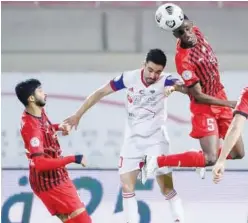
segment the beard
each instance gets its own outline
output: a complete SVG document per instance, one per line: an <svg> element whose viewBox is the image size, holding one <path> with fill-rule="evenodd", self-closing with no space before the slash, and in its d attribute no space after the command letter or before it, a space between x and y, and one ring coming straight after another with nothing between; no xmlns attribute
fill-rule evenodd
<svg viewBox="0 0 248 223"><path fill-rule="evenodd" d="M46 103L44 100L36 99L35 104L40 107L44 107Z"/></svg>

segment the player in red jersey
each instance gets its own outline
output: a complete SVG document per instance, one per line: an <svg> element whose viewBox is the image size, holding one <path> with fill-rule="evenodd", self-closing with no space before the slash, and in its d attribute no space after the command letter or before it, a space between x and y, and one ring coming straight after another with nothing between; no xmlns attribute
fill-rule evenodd
<svg viewBox="0 0 248 223"><path fill-rule="evenodd" d="M29 179L32 190L42 201L50 213L57 216L62 222L69 223L90 223L91 221L90 217L87 212L83 203L81 202L76 189L69 177L65 165L72 163L77 163L85 166L85 158L81 155L77 155L62 157L61 154L61 149L57 138L56 131L62 131L63 135L69 134L65 125L51 124L45 113L43 108L46 103L46 95L42 89L39 81L35 79L29 79L16 85L15 91L18 98L25 107L21 122L21 133L24 143L27 157L29 161Z"/></svg>
<svg viewBox="0 0 248 223"><path fill-rule="evenodd" d="M218 156L221 151L219 143L219 138L224 138L232 119L232 108L235 108L236 102L228 101L226 95L224 88L220 80L220 77L217 59L211 47L197 27L185 16L184 20L181 26L173 31L173 35L178 39L175 60L178 73L181 75L186 85L170 87L169 94L173 91L178 91L179 88L185 88L191 100L190 107L192 115L192 130L190 134L193 138L199 139L203 152L195 152L191 151L180 154L158 157L157 160L153 157L147 157L146 161L147 163L144 167L148 169L148 163L149 160L156 165L151 165L151 168L158 165L159 167L166 166L199 167L211 166L216 163ZM241 159L244 155L244 148L241 135L233 147L231 152L228 156L228 159Z"/></svg>
<svg viewBox="0 0 248 223"><path fill-rule="evenodd" d="M243 130L245 122L248 117L248 87L244 88L239 99L236 107L234 113L234 117L226 135L223 145L223 148L220 155L218 160L213 168L213 179L215 183L218 183L221 179L224 173L225 165L225 160L240 136Z"/></svg>

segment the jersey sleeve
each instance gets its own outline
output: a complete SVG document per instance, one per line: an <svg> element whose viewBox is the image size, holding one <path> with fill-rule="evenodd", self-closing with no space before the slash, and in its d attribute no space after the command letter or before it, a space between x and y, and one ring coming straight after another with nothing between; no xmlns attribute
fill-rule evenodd
<svg viewBox="0 0 248 223"><path fill-rule="evenodd" d="M234 112L234 115L237 114L243 115L244 117L248 118L248 87L244 88L239 99Z"/></svg>
<svg viewBox="0 0 248 223"><path fill-rule="evenodd" d="M181 80L171 75L170 75L166 77L164 83L164 87L176 85L175 84L181 83Z"/></svg>
<svg viewBox="0 0 248 223"><path fill-rule="evenodd" d="M128 88L130 85L132 80L132 76L127 72L125 72L120 75L116 77L110 81L110 85L113 90L116 91L123 90L121 89Z"/></svg>
<svg viewBox="0 0 248 223"><path fill-rule="evenodd" d="M188 87L192 87L199 82L199 78L197 76L195 72L195 68L194 65L188 62L182 62L181 66L178 67L177 70L180 76L182 76L182 77L184 81L186 86Z"/></svg>
<svg viewBox="0 0 248 223"><path fill-rule="evenodd" d="M43 139L41 130L37 128L35 128L29 125L27 125L22 128L21 132L27 151L29 154L31 158L35 156L43 155L44 154L43 143Z"/></svg>

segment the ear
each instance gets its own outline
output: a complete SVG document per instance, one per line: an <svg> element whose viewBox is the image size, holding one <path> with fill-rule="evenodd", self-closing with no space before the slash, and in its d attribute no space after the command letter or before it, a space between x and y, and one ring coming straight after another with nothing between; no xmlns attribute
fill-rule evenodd
<svg viewBox="0 0 248 223"><path fill-rule="evenodd" d="M32 94L30 97L29 95L28 102L34 102L35 100L35 98Z"/></svg>

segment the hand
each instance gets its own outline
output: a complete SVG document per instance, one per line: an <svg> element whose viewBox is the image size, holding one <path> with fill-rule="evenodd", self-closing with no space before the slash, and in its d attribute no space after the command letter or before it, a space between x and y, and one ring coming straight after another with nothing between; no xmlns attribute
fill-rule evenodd
<svg viewBox="0 0 248 223"><path fill-rule="evenodd" d="M81 163L82 166L85 167L87 166L87 164L85 156L83 156Z"/></svg>
<svg viewBox="0 0 248 223"><path fill-rule="evenodd" d="M71 116L64 120L64 123L70 126L71 130L74 126L75 127L76 131L81 117L75 114Z"/></svg>
<svg viewBox="0 0 248 223"><path fill-rule="evenodd" d="M175 91L175 87L173 86L167 86L166 88L165 86L164 93L167 98L171 93Z"/></svg>
<svg viewBox="0 0 248 223"><path fill-rule="evenodd" d="M60 124L59 127L59 131L62 131L62 135L64 136L69 135L69 133L71 129L71 127L67 124L65 124L64 122Z"/></svg>
<svg viewBox="0 0 248 223"><path fill-rule="evenodd" d="M224 172L225 166L225 162L218 161L214 166L212 171L213 175L213 180L215 184L216 182L216 184L220 182L222 179Z"/></svg>

